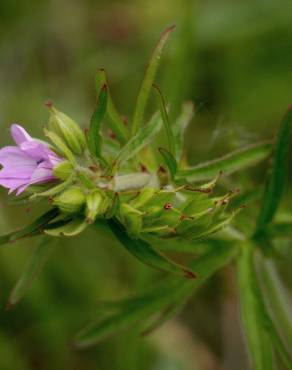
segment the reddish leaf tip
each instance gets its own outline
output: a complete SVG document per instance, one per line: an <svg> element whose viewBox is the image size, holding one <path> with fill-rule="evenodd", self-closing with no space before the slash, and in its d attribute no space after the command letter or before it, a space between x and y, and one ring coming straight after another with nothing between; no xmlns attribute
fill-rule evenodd
<svg viewBox="0 0 292 370"><path fill-rule="evenodd" d="M197 277L197 275L193 272L189 270L183 270L185 277L191 279L196 279Z"/></svg>
<svg viewBox="0 0 292 370"><path fill-rule="evenodd" d="M50 100L49 100L45 102L45 107L46 105L49 109L52 108L53 104L54 103Z"/></svg>
<svg viewBox="0 0 292 370"><path fill-rule="evenodd" d="M146 166L142 163L140 163L140 169L142 173L148 173L148 170Z"/></svg>
<svg viewBox="0 0 292 370"><path fill-rule="evenodd" d="M176 25L174 24L166 28L163 32L163 34L166 34L173 31L176 27Z"/></svg>

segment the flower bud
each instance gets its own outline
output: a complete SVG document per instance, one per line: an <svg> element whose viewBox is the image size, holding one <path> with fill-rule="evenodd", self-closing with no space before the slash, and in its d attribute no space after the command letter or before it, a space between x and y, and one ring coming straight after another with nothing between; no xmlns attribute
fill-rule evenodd
<svg viewBox="0 0 292 370"><path fill-rule="evenodd" d="M87 222L90 223L94 222L94 221L98 215L100 215L104 214L109 206L110 202L106 195L98 189L96 189L89 194L87 195L86 200L86 212L85 210Z"/></svg>
<svg viewBox="0 0 292 370"><path fill-rule="evenodd" d="M68 146L75 155L81 155L86 147L86 143L85 136L78 124L65 114L59 111L52 106L49 106L51 112L51 116L49 122L49 128L63 138L66 142Z"/></svg>
<svg viewBox="0 0 292 370"><path fill-rule="evenodd" d="M152 198L156 191L154 188L151 188L147 187L143 189L142 189L138 196L131 202L131 206L137 209L141 208L142 207Z"/></svg>
<svg viewBox="0 0 292 370"><path fill-rule="evenodd" d="M62 162L55 166L53 170L53 172L54 176L61 180L67 180L70 175L72 174L73 168L72 164L68 161L62 161Z"/></svg>
<svg viewBox="0 0 292 370"><path fill-rule="evenodd" d="M157 191L149 198L144 203L140 208L142 211L151 212L155 212L163 209L164 205L167 203L172 203L173 200L176 194L174 191L168 190L161 190Z"/></svg>
<svg viewBox="0 0 292 370"><path fill-rule="evenodd" d="M85 203L86 199L85 195L81 188L76 186L73 186L64 191L53 199L53 204L59 207L62 212L70 214L72 213L76 213L80 211Z"/></svg>
<svg viewBox="0 0 292 370"><path fill-rule="evenodd" d="M142 226L142 217L143 213L125 203L122 203L120 207L120 213L122 220L122 222L125 226L128 232L133 235L137 235L141 232Z"/></svg>

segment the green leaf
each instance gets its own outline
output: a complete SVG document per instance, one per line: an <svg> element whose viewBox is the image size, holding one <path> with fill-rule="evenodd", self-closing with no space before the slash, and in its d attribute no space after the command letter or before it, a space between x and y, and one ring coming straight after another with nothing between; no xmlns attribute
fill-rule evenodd
<svg viewBox="0 0 292 370"><path fill-rule="evenodd" d="M10 294L8 301L7 308L10 308L18 303L32 284L34 280L38 277L49 257L50 253L51 253L55 243L53 242L51 238L46 237L42 237L32 254L28 263L20 278Z"/></svg>
<svg viewBox="0 0 292 370"><path fill-rule="evenodd" d="M43 231L44 226L45 226L51 221L57 217L60 213L59 209L57 208L53 208L35 220L34 222L27 226L19 230L14 231L10 233L0 236L0 245L15 241L26 237L29 237L41 234Z"/></svg>
<svg viewBox="0 0 292 370"><path fill-rule="evenodd" d="M153 249L151 245L145 241L140 239L133 239L129 236L124 228L120 223L113 219L108 221L110 227L112 231L115 236L126 249L133 255L142 262L152 267L165 271L185 276L189 278L194 278L196 277L195 273L185 267L174 262L169 259Z"/></svg>
<svg viewBox="0 0 292 370"><path fill-rule="evenodd" d="M197 259L191 264L191 268L199 272L199 279L184 279L173 276L160 282L158 285L152 287L144 294L131 298L115 302L107 302L101 307L115 311L112 314L85 327L76 337L74 341L75 348L84 348L92 346L104 339L123 329L137 324L147 319L157 312L166 309L171 306L176 302L181 302L182 306L188 298L216 271L224 266L233 259L238 249L232 247L218 246L212 250L212 251Z"/></svg>
<svg viewBox="0 0 292 370"><path fill-rule="evenodd" d="M186 180L190 182L194 181L198 181L207 180L212 178L216 176L219 172L223 172L224 176L241 170L248 167L253 166L264 159L270 155L272 148L272 144L269 142L263 142L257 144L251 145L239 150L230 153L220 158L215 159L211 161L200 164L196 166L185 169L178 171L177 176L176 176L178 180Z"/></svg>
<svg viewBox="0 0 292 370"><path fill-rule="evenodd" d="M108 99L106 116L108 119L110 127L116 136L119 141L124 144L128 141L129 133L128 129L121 119L116 109L111 96L109 89L108 90ZM104 69L100 69L97 74L95 79L95 83L96 89L98 96L99 96L103 86L108 84L106 74Z"/></svg>
<svg viewBox="0 0 292 370"><path fill-rule="evenodd" d="M289 293L286 288L281 279L275 265L275 261L269 258L267 258L261 255L257 265L260 276L262 278L261 281L268 307L271 309L271 313L279 331L283 334L283 339L286 340L287 345L287 349L289 349L289 343L292 343L292 329L291 306L289 299Z"/></svg>
<svg viewBox="0 0 292 370"><path fill-rule="evenodd" d="M114 166L116 167L120 166L127 161L132 158L136 156L143 148L149 144L154 136L158 134L161 129L162 125L162 121L159 113L155 113L147 125L143 126L127 143L120 151L114 162Z"/></svg>
<svg viewBox="0 0 292 370"><path fill-rule="evenodd" d="M242 245L242 250L238 265L238 270L240 293L242 319L247 337L249 349L254 366L254 368L259 370L274 369L273 348L275 348L286 367L291 370L292 368L292 359L287 351L283 342L276 329L273 321L266 306L256 275L256 272L253 261L252 248L248 243Z"/></svg>
<svg viewBox="0 0 292 370"><path fill-rule="evenodd" d="M249 244L243 244L241 254L238 263L238 277L240 300L241 318L245 333L252 363L253 364L252 368L259 370L267 370L274 369L274 363L272 343L270 338L267 332L265 322L263 317L264 313L258 299L257 284L255 273L252 260L252 250Z"/></svg>
<svg viewBox="0 0 292 370"><path fill-rule="evenodd" d="M102 140L101 131L101 126L106 113L108 96L107 85L103 85L100 92L98 99L97 106L91 118L90 126L88 134L88 147L91 154L95 157L101 159Z"/></svg>
<svg viewBox="0 0 292 370"><path fill-rule="evenodd" d="M175 156L175 142L173 133L171 128L167 111L164 99L162 94L158 86L154 85L153 86L155 91L156 91L158 99L158 102L162 119L164 125L164 129L166 134L168 146L169 153L173 156Z"/></svg>
<svg viewBox="0 0 292 370"><path fill-rule="evenodd" d="M143 124L144 114L146 106L149 96L150 92L160 61L161 54L164 46L170 34L173 30L175 26L173 26L166 29L162 34L152 54L147 68L145 74L137 99L134 113L133 118L132 126L131 130L132 134L134 136Z"/></svg>
<svg viewBox="0 0 292 370"><path fill-rule="evenodd" d="M188 102L183 105L181 114L180 115L175 121L172 126L172 130L174 135L175 147L175 152L176 160L179 161L181 160L184 142L184 135L185 131L192 119L194 115L194 107L192 103Z"/></svg>
<svg viewBox="0 0 292 370"><path fill-rule="evenodd" d="M292 237L292 223L288 222L284 222L282 223L274 223L268 226L267 231L267 235L271 238L286 238L291 239Z"/></svg>
<svg viewBox="0 0 292 370"><path fill-rule="evenodd" d="M285 182L285 178L287 170L288 153L291 129L292 115L292 108L290 108L284 117L276 141L274 151L272 168L266 184L262 205L257 223L256 232L256 237L263 233L264 233L266 228L273 219L284 191Z"/></svg>
<svg viewBox="0 0 292 370"><path fill-rule="evenodd" d="M166 322L172 319L180 313L183 309L185 304L189 297L186 297L182 300L178 300L168 307L165 308L163 312L150 323L148 323L141 333L143 336L151 334L152 332L156 330L160 327Z"/></svg>
<svg viewBox="0 0 292 370"><path fill-rule="evenodd" d="M159 151L163 158L166 165L168 169L172 179L174 179L177 171L177 163L175 159L171 153L165 149L163 148L159 148Z"/></svg>
<svg viewBox="0 0 292 370"><path fill-rule="evenodd" d="M69 237L78 235L79 234L86 229L89 225L83 217L77 217L73 219L68 221L66 221L60 224L59 226L57 223L56 227L52 227L52 225L48 228L44 229L45 234L52 236L58 237L65 236Z"/></svg>

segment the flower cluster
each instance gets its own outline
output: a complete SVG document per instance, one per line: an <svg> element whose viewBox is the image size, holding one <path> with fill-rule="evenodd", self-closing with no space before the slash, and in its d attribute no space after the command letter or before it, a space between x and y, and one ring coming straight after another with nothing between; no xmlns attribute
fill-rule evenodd
<svg viewBox="0 0 292 370"><path fill-rule="evenodd" d="M11 134L17 146L9 146L0 150L0 184L20 196L22 201L33 202L41 200L46 201L50 209L31 225L20 233L21 237L38 235L43 233L53 236L73 236L80 233L90 225L106 225L129 251L142 261L168 271L182 272L188 276L194 276L190 272L166 259L152 248L152 238L168 240L169 239L193 241L207 237L229 224L235 212L226 212L227 205L235 193L230 191L220 196L214 196L213 192L219 177L219 170L209 171L203 176L200 168L194 170L187 168L183 145L184 132L194 113L192 104L188 103L183 106L181 114L174 122L169 122L168 111L160 89L152 84L162 48L172 28L163 33L150 61L137 101L131 125L125 123L117 111L111 97L104 69L99 71L96 77L96 87L98 98L97 106L92 115L88 129L84 131L73 119L56 109L51 102L47 103L51 115L43 132L51 144L33 138L20 126L15 124L11 125ZM151 90L156 93L159 109L145 124L144 119L146 103ZM15 240L19 234L4 235L4 242ZM161 132L166 134L160 143ZM209 180L205 185L200 180Z"/></svg>
<svg viewBox="0 0 292 370"><path fill-rule="evenodd" d="M11 125L11 134L17 146L8 146L0 150L0 162L3 167L0 173L0 184L19 195L34 184L45 184L45 190L40 187L32 194L28 191L27 200L32 202L37 198L45 198L54 206L58 208L63 222L53 227L49 223L45 233L56 236L77 234L97 219L109 219L114 218L121 223L132 237L145 236L152 234L162 237L185 237L193 240L204 237L218 230L230 221L230 215L224 215L225 207L234 193L232 192L220 197L210 197L219 176L209 183L195 187L189 183L172 180L163 166L159 165L154 172L150 172L144 163L140 170L129 172L129 167L137 168L137 163L129 158L122 166L117 166L121 153L127 145L115 151L111 147L112 154L98 158L92 154L87 143L88 139L77 124L65 114L58 111L50 104L51 116L45 133L53 141L51 145L33 138L20 126L15 124ZM109 152L110 144L104 146L104 152ZM126 157L132 157L131 151ZM119 144L113 140L112 145Z"/></svg>

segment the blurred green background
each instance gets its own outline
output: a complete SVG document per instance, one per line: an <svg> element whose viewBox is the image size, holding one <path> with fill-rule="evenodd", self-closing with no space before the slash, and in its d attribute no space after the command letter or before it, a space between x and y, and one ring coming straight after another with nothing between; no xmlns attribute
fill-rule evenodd
<svg viewBox="0 0 292 370"><path fill-rule="evenodd" d="M164 55L157 79L167 99L173 107L173 119L179 111L181 103L186 100L194 101L197 113L187 134L189 163L197 163L251 142L270 137L275 133L282 115L292 100L292 0L157 0L153 1L131 0L51 0L1 0L0 5L0 100L1 147L11 142L8 126L13 122L21 123L35 136L41 135L43 125L49 118L43 102L51 98L59 108L73 117L85 127L95 104L94 75L98 68L103 67L107 70L113 95L120 112L130 117L148 56L163 29L174 22L177 26ZM31 240L0 248L0 370L138 370L180 370L247 369L247 360L239 324L236 289L232 276L232 267L216 275L192 300L178 318L168 323L149 337L141 338L135 328L107 340L92 350L77 352L70 348L70 338L89 320L98 317L98 300L120 298L154 283L158 275L135 260L110 239L90 230L80 237L60 242L41 276L19 305L13 310L5 311L7 298L34 245ZM8 206L6 192L1 188L0 232L22 225L41 210ZM252 185L263 181L265 166L252 173ZM150 105L149 114L156 108Z"/></svg>

